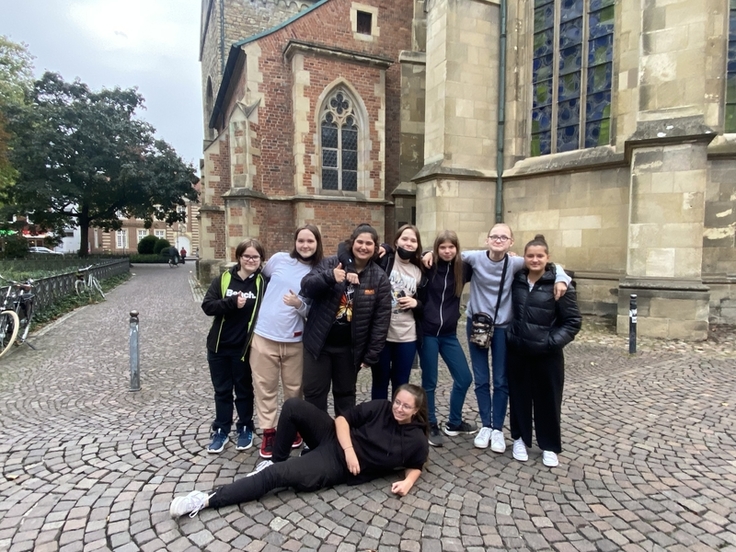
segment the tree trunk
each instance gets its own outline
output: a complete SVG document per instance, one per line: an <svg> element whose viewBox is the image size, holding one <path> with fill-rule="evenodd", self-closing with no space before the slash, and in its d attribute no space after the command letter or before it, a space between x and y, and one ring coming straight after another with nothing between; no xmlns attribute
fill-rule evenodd
<svg viewBox="0 0 736 552"><path fill-rule="evenodd" d="M78 218L80 231L80 242L79 257L85 257L89 255L89 215L89 207L84 205Z"/></svg>

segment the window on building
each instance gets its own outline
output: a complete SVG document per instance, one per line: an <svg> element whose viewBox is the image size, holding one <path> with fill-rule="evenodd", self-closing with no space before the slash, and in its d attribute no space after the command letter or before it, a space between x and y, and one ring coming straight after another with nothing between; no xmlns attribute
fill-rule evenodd
<svg viewBox="0 0 736 552"><path fill-rule="evenodd" d="M730 10L727 71L726 82L725 130L730 133L736 132L736 0L730 0L729 6Z"/></svg>
<svg viewBox="0 0 736 552"><path fill-rule="evenodd" d="M365 34L370 35L372 32L372 14L367 12L357 11L357 32L361 34Z"/></svg>
<svg viewBox="0 0 736 552"><path fill-rule="evenodd" d="M533 156L605 145L610 142L610 119L612 76L614 9L614 0L534 0L534 29L532 83L533 88L531 151Z"/></svg>
<svg viewBox="0 0 736 552"><path fill-rule="evenodd" d="M148 230L144 229L138 229L137 232L137 242L139 242L145 237L148 235Z"/></svg>
<svg viewBox="0 0 736 552"><path fill-rule="evenodd" d="M157 238L162 239L166 238L165 237L165 230L154 230L154 234Z"/></svg>
<svg viewBox="0 0 736 552"><path fill-rule="evenodd" d="M127 249L127 230L123 229L116 232L116 249Z"/></svg>
<svg viewBox="0 0 736 552"><path fill-rule="evenodd" d="M352 103L343 90L338 90L326 101L321 120L322 176L322 188L328 190L357 191L358 143L358 128Z"/></svg>

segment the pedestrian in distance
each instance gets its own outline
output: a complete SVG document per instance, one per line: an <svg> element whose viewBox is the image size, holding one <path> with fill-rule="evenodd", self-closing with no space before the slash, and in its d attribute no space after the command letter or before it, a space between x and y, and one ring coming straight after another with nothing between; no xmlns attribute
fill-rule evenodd
<svg viewBox="0 0 736 552"><path fill-rule="evenodd" d="M363 223L356 227L343 246L345 257L343 262L336 256L326 257L302 279L300 295L310 300L310 310L304 331L304 356L303 389L305 400L326 412L328 395L332 386L335 415L341 415L355 405L357 372L377 362L386 339L391 311L390 283L385 273L375 262L378 256L378 234L372 226Z"/></svg>
<svg viewBox="0 0 736 552"><path fill-rule="evenodd" d="M559 464L558 455L561 451L561 409L564 380L564 359L563 348L574 339L581 327L582 318L577 304L575 290L570 288L558 301L555 297L555 267L550 261L548 245L543 235L539 234L525 246L524 255L525 268L517 273L512 284L513 320L507 331L508 343L507 361L510 405L510 424L514 459L524 462L528 460L527 447L531 446L532 430L534 426L538 443L543 452L542 459L545 466L554 467Z"/></svg>
<svg viewBox="0 0 736 552"><path fill-rule="evenodd" d="M391 308L390 321L385 345L379 356L379 363L372 365L372 399L387 399L389 382L393 393L399 386L409 382L410 373L416 354L418 342L421 336L417 330L422 314L422 303L416 294L427 281L423 276L421 257L422 248L420 235L416 226L405 224L399 228L394 238L391 250L378 261L389 277L391 288Z"/></svg>
<svg viewBox="0 0 736 552"><path fill-rule="evenodd" d="M253 426L254 395L251 370L249 362L249 347L266 287L266 280L261 272L261 263L266 254L263 247L256 239L246 239L238 245L235 252L236 265L213 280L202 302L202 310L209 316L215 317L207 339L207 358L214 390L215 408L215 419L212 425L211 441L206 450L210 453L220 453L228 441L235 409L238 415L237 426L237 450L246 450L252 446L254 425Z"/></svg>
<svg viewBox="0 0 736 552"><path fill-rule="evenodd" d="M263 275L270 280L263 299L263 305L255 327L250 353L255 395L255 406L262 434L262 439L259 453L262 458L271 458L275 439L278 416L278 401L279 381L282 387L284 401L302 395L303 359L304 355L302 339L308 310L308 303L298 296L302 278L323 258L322 236L319 230L315 225L307 224L296 229L291 253L280 252L273 255L264 266ZM292 446L296 448L302 444L302 437L298 435Z"/></svg>
<svg viewBox="0 0 736 552"><path fill-rule="evenodd" d="M447 426L451 431L469 434L476 432L478 428L474 423L463 421L462 410L467 392L472 382L472 377L466 357L457 337L457 326L460 315L460 301L465 283L471 279L472 270L468 264L462 261L460 244L456 232L444 229L434 241L432 265L427 272L427 284L420 289L419 297L424 307L420 330L422 336L419 355L423 387L426 393L430 428L429 433L429 444L433 446L443 446L443 437L436 418L435 397L438 378L439 356L443 359L449 370L453 381L450 396Z"/></svg>
<svg viewBox="0 0 736 552"><path fill-rule="evenodd" d="M194 491L187 496L174 498L170 507L171 517L177 517L188 514L192 517L204 508L216 508L256 500L275 488L292 487L299 492L309 492L345 483L356 484L391 473L398 468L405 468L404 478L391 484L391 493L403 497L409 492L420 476L428 455L426 397L422 389L415 385L405 384L398 389L393 401L383 400L370 401L349 409L333 420L326 412L303 400L292 398L285 402L279 420L272 460L264 460L248 476L210 492ZM289 458L292 442L298 432L312 451L308 456Z"/></svg>
<svg viewBox="0 0 736 552"><path fill-rule="evenodd" d="M179 253L180 253L181 263L184 264L185 264L186 254L187 256L187 250L183 247L182 247Z"/></svg>

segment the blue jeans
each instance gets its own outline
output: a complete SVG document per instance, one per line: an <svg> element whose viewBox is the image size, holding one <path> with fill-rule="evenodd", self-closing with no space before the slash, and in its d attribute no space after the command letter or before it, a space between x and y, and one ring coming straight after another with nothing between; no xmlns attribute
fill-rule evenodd
<svg viewBox="0 0 736 552"><path fill-rule="evenodd" d="M379 362L372 367L372 389L371 396L373 400L388 398L388 386L390 381L392 389L392 397L400 385L408 383L417 348L416 341L405 343L387 342L379 357Z"/></svg>
<svg viewBox="0 0 736 552"><path fill-rule="evenodd" d="M426 393L429 418L430 425L437 424L435 408L435 399L438 376L438 360L440 355L445 362L452 376L453 384L450 395L449 424L455 426L459 425L462 421L462 410L467 392L472 382L472 376L465 356L456 334L433 336L425 334L419 351L419 355L422 374L422 386Z"/></svg>
<svg viewBox="0 0 736 552"><path fill-rule="evenodd" d="M468 342L469 350L475 383L475 391L478 403L479 412L483 427L489 427L502 431L508 403L508 387L506 367L506 329L495 327L489 350L484 349ZM491 400L490 386L489 351L492 359L493 399ZM472 326L471 319L468 317L466 328L469 341Z"/></svg>

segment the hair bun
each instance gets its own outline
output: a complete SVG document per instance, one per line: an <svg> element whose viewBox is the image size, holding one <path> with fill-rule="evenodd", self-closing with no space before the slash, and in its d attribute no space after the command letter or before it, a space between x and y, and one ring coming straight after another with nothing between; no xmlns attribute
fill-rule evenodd
<svg viewBox="0 0 736 552"><path fill-rule="evenodd" d="M534 238L535 241L541 241L546 243L546 240L543 234L536 234Z"/></svg>

